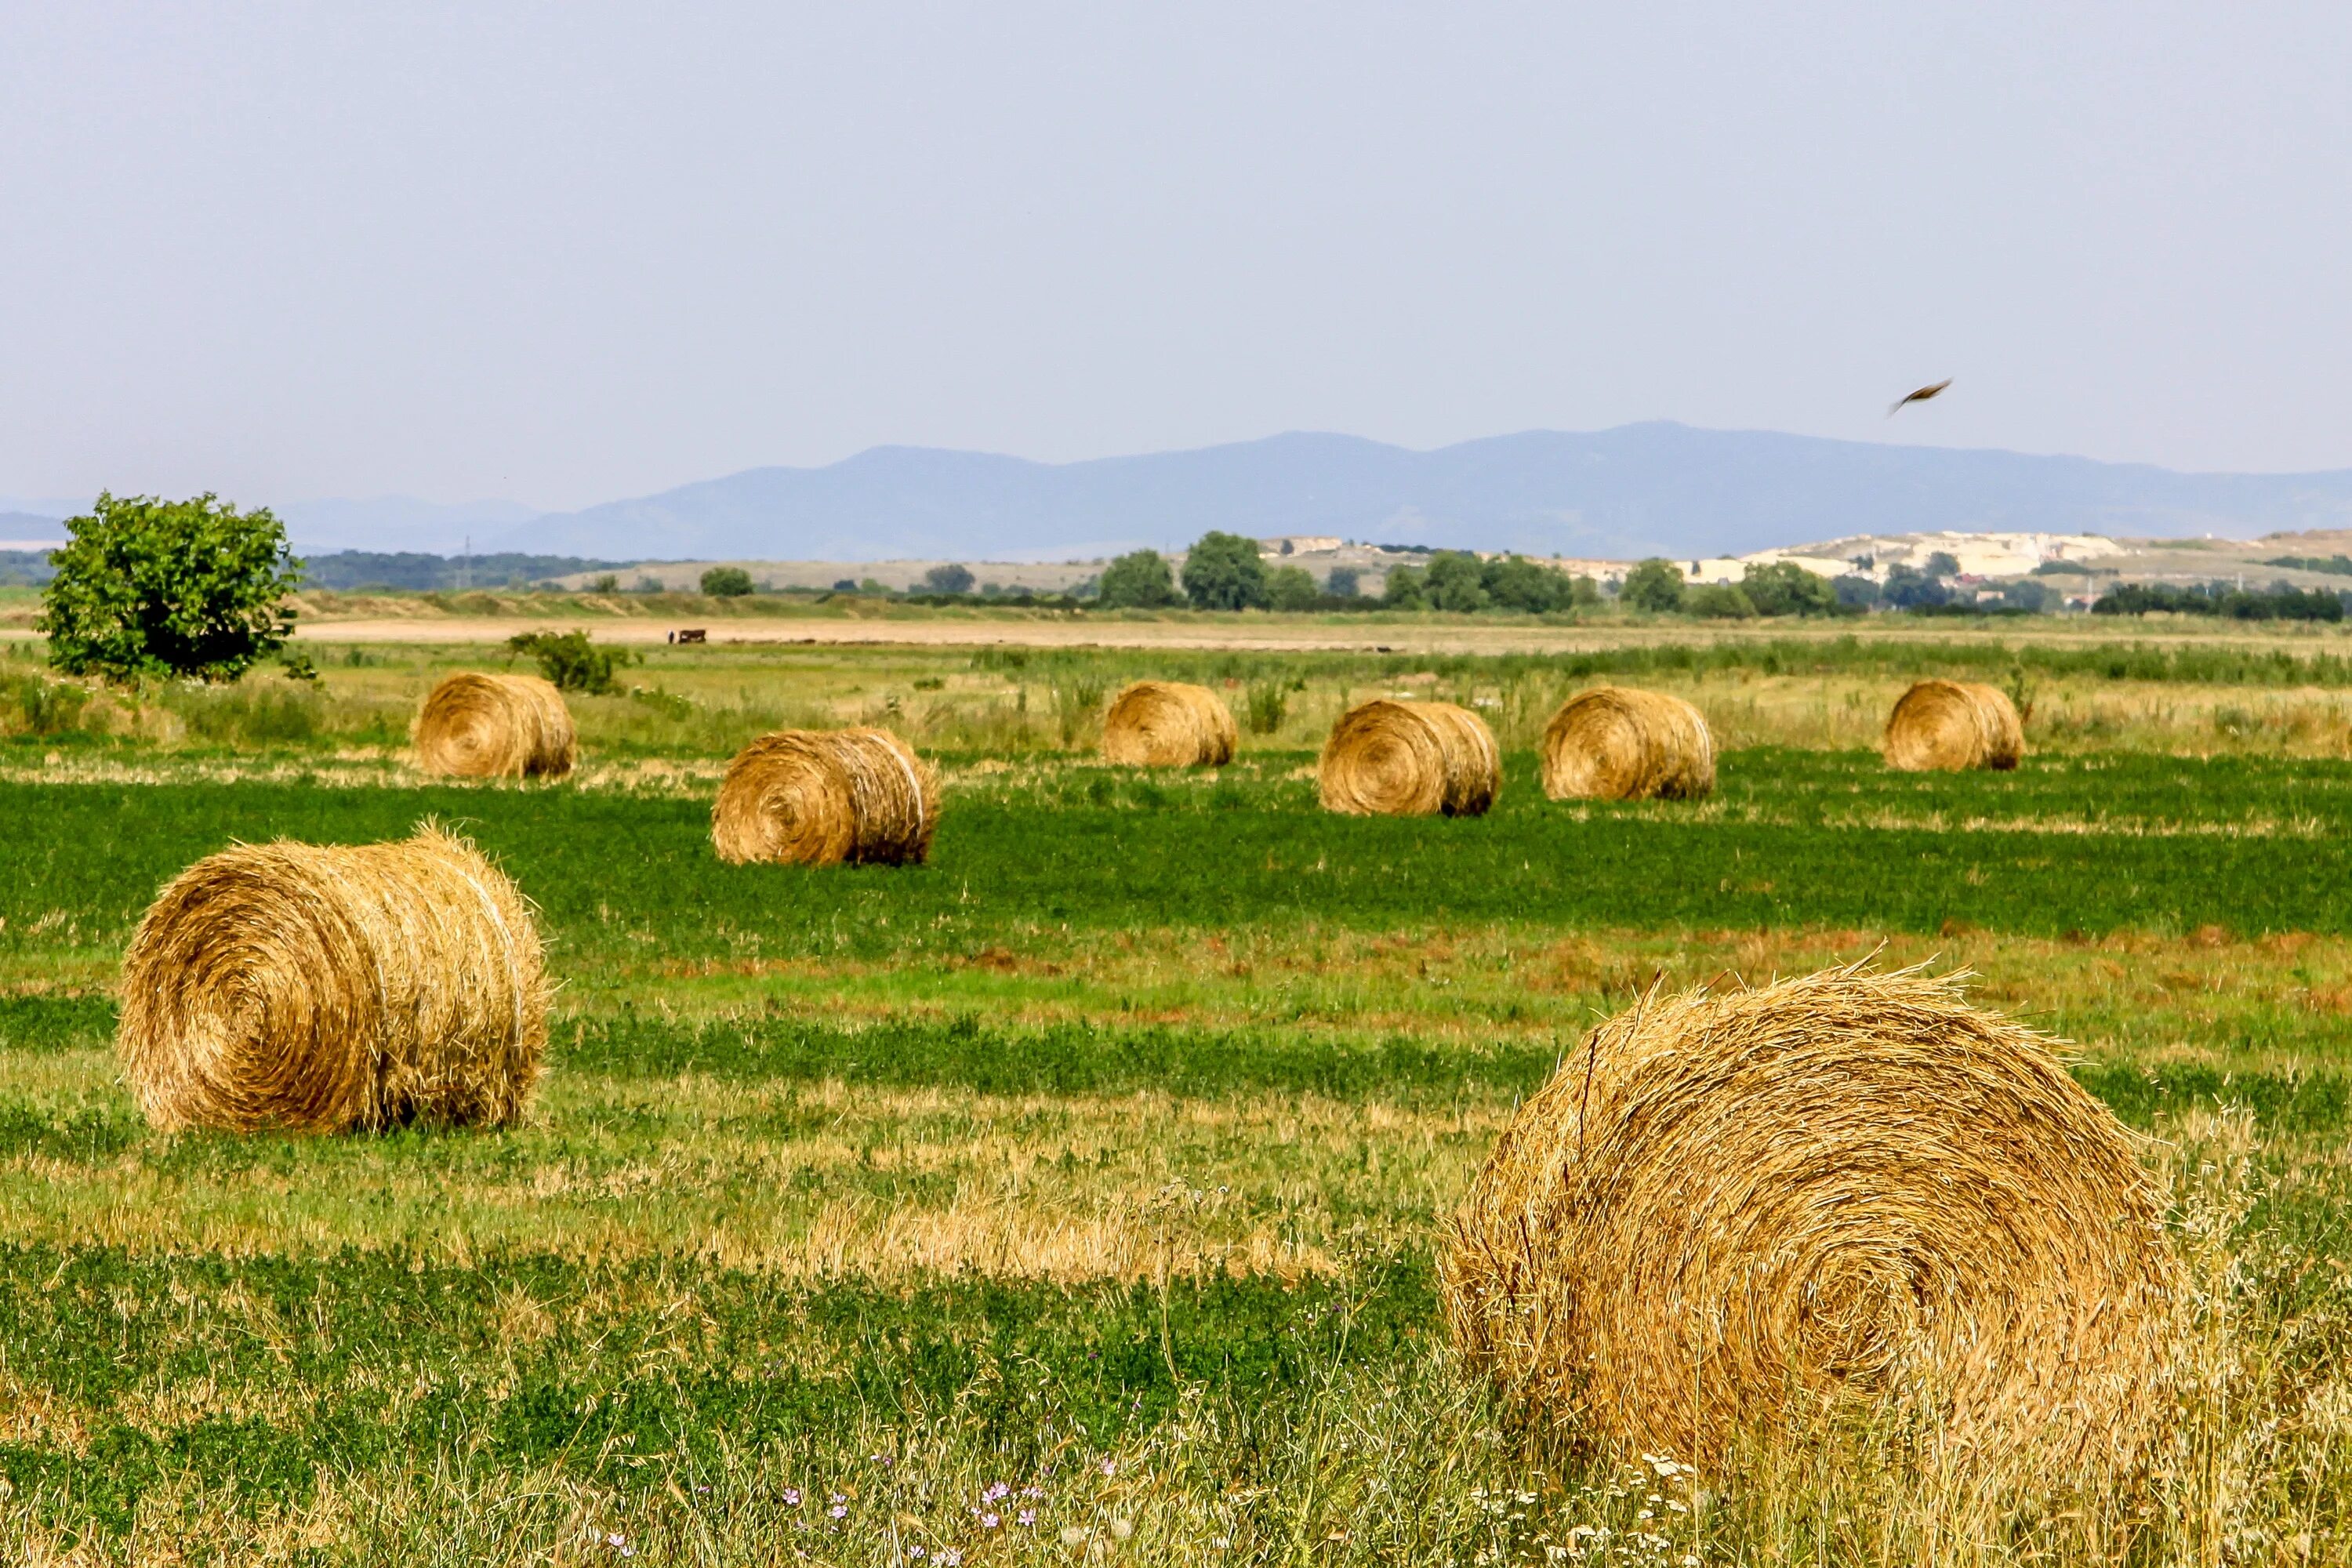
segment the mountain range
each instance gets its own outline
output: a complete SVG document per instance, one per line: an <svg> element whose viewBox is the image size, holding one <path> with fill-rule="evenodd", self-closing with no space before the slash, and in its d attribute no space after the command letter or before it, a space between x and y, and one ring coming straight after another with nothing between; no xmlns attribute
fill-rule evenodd
<svg viewBox="0 0 2352 1568"><path fill-rule="evenodd" d="M1144 545L1181 546L1213 527L1255 536L1334 535L1357 541L1611 558L1719 555L1859 534L1935 531L2094 532L2121 537L2253 536L2276 531L2352 527L2352 469L2290 475L2200 474L2070 457L1856 442L1767 432L1714 431L1654 421L1587 434L1534 431L1417 451L1349 436L1301 433L1185 451L1051 464L1003 456L907 447L879 447L823 468L762 468L579 510L538 515L505 500L446 506L404 500L297 503L278 507L299 547L454 551L469 535L472 550L629 560L1072 559Z"/></svg>

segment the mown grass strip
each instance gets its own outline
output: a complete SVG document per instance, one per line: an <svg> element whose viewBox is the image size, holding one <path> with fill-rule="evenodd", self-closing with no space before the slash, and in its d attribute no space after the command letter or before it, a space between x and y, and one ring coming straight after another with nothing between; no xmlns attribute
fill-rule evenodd
<svg viewBox="0 0 2352 1568"><path fill-rule="evenodd" d="M352 1252L324 1260L135 1258L112 1250L0 1247L0 1350L21 1388L63 1400L81 1416L86 1447L32 1440L0 1444L0 1470L17 1490L73 1499L77 1512L105 1528L121 1529L145 1489L192 1469L242 1498L290 1500L309 1494L320 1459L359 1473L413 1454L470 1448L498 1466L558 1465L616 1486L660 1485L668 1470L644 1461L804 1440L869 1417L908 1425L947 1420L1016 1465L1063 1436L1107 1445L1171 1415L1180 1387L1257 1391L1269 1399L1308 1387L1320 1369L1394 1361L1438 1331L1433 1276L1423 1260L1372 1259L1347 1287L1227 1278L1074 1290L985 1279L949 1279L902 1291L848 1282L803 1288L678 1262L611 1268L540 1255L494 1258L476 1268L419 1267L404 1257ZM147 1395L175 1388L206 1391L194 1418L163 1426L134 1415Z"/></svg>

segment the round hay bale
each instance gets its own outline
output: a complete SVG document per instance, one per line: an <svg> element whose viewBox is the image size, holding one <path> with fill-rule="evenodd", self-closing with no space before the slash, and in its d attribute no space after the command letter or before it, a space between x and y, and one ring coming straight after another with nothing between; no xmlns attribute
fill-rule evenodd
<svg viewBox="0 0 2352 1568"><path fill-rule="evenodd" d="M1713 791L1716 771L1711 736L1699 710L1685 700L1666 694L1603 686L1582 692L1563 705L1549 723L1541 745L1542 784L1549 798L1646 799L1703 799Z"/></svg>
<svg viewBox="0 0 2352 1568"><path fill-rule="evenodd" d="M1596 1027L1512 1121L1459 1210L1443 1266L1444 1296L1455 1342L1524 1408L1575 1421L1607 1442L1706 1465L1832 1415L1885 1421L1940 1454L1987 1464L2127 1458L2162 1405L2178 1267L2161 1232L2164 1201L2121 1124L2066 1073L2047 1039L1963 1002L1952 980L1853 968L1717 995L1651 998Z"/></svg>
<svg viewBox="0 0 2352 1568"><path fill-rule="evenodd" d="M756 741L730 761L713 812L713 843L719 858L732 863L770 862L794 864L920 864L926 857L938 816L940 785L937 773L898 736L878 729L777 731Z"/></svg>
<svg viewBox="0 0 2352 1568"><path fill-rule="evenodd" d="M1112 701L1105 717L1100 752L1107 762L1124 765L1160 767L1221 766L1232 760L1237 746L1237 727L1226 704L1207 688L1186 683L1141 680L1126 687Z"/></svg>
<svg viewBox="0 0 2352 1568"><path fill-rule="evenodd" d="M576 734L562 693L549 681L533 676L461 672L441 680L425 700L412 726L413 739L421 769L430 774L477 777L553 777L571 772L576 758Z"/></svg>
<svg viewBox="0 0 2352 1568"><path fill-rule="evenodd" d="M2010 697L1994 686L1932 679L1915 683L1896 703L1886 724L1884 750L1889 765L1906 771L1986 769L2007 770L2015 768L2023 750L2022 724Z"/></svg>
<svg viewBox="0 0 2352 1568"><path fill-rule="evenodd" d="M1318 763L1319 795L1324 808L1349 814L1478 816L1487 811L1500 789L1499 754L1486 724L1468 709L1444 702L1373 700L1348 710L1335 724Z"/></svg>
<svg viewBox="0 0 2352 1568"><path fill-rule="evenodd" d="M520 1115L542 1068L548 1001L540 940L529 909L511 881L466 842L426 825L410 840L352 847L286 843L236 847L197 862L166 886L138 927L125 957L117 1049L127 1084L154 1127L334 1131L409 1124L506 1124Z"/></svg>

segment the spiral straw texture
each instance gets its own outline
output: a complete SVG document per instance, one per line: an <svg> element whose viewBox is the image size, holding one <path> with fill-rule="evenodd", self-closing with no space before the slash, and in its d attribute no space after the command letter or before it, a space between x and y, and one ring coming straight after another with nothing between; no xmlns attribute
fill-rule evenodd
<svg viewBox="0 0 2352 1568"><path fill-rule="evenodd" d="M1500 788L1499 757L1495 740L1484 721L1470 710L1449 703L1375 700L1349 710L1336 723L1318 761L1320 801L1327 809L1356 815L1481 815L1490 807Z"/></svg>
<svg viewBox="0 0 2352 1568"><path fill-rule="evenodd" d="M1226 704L1207 688L1192 684L1143 680L1126 687L1112 701L1105 716L1101 752L1106 761L1123 765L1166 767L1220 766L1231 761L1238 745L1235 722Z"/></svg>
<svg viewBox="0 0 2352 1568"><path fill-rule="evenodd" d="M2067 1075L2043 1037L1963 1003L1951 979L1852 968L1722 994L1650 1000L1597 1026L1513 1120L1461 1206L1443 1268L1443 1291L1456 1343L1526 1407L1572 1419L1631 1449L1713 1464L1748 1437L1787 1436L1823 1415L1885 1417L1942 1454L1992 1465L2122 1460L2139 1448L2161 1406L2178 1268L2160 1231L2164 1203L2120 1123Z"/></svg>
<svg viewBox="0 0 2352 1568"><path fill-rule="evenodd" d="M730 761L713 813L713 843L719 858L730 862L919 864L926 858L938 816L940 787L936 772L895 734L873 728L836 731L784 731L762 736Z"/></svg>
<svg viewBox="0 0 2352 1568"><path fill-rule="evenodd" d="M1884 749L1889 765L1906 771L1986 769L2005 770L2015 768L2023 750L2022 726L2015 708L2005 692L1989 685L1930 679L1915 683L1896 703L1886 724Z"/></svg>
<svg viewBox="0 0 2352 1568"><path fill-rule="evenodd" d="M563 698L551 682L531 676L460 672L439 681L421 706L413 726L413 739L422 770L436 775L493 777L558 776L572 771L576 756L576 734Z"/></svg>
<svg viewBox="0 0 2352 1568"><path fill-rule="evenodd" d="M166 887L138 926L125 958L117 1050L132 1096L155 1127L326 1131L380 1129L411 1122L505 1124L520 1115L541 1071L548 1000L540 941L528 908L512 883L467 843L427 825L410 840L345 848L286 842L233 847L195 863Z"/></svg>
<svg viewBox="0 0 2352 1568"><path fill-rule="evenodd" d="M1549 723L1541 743L1542 784L1549 798L1650 799L1701 800L1712 793L1716 777L1711 735L1698 709L1680 698L1638 689L1601 687L1580 693L1563 705Z"/></svg>

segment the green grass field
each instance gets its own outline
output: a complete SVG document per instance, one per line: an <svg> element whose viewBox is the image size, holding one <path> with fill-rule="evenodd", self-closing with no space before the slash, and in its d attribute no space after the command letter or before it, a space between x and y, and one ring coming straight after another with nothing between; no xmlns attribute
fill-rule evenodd
<svg viewBox="0 0 2352 1568"><path fill-rule="evenodd" d="M2011 775L1891 775L1837 716L1878 701L1890 668L1700 670L1685 687L1814 743L1739 746L1705 805L1556 806L1515 750L1499 807L1483 820L1357 821L1316 809L1310 731L1347 694L1428 675L1507 716L1582 679L1563 661L1394 668L1340 654L1234 674L1292 692L1284 721L1213 777L1102 768L1051 693L1101 689L1135 655L1007 668L1004 654L837 650L659 672L664 697L583 702L583 781L534 787L427 785L398 762L395 714L457 650L328 666L324 690L173 694L179 722L15 723L0 768L0 1548L11 1560L463 1563L2330 1562L2352 1561L2352 1256L2345 1142L2352 1052L2352 761L2275 717L2236 734L2204 717L2283 700L2344 726L2334 678L2283 687L2259 658L2193 647L2161 671L2041 671L2093 717ZM1786 974L1871 957L1974 970L1973 995L2074 1042L2075 1076L2146 1134L2199 1284L2197 1370L2167 1465L2114 1494L1987 1509L1860 1454L1802 1474L1697 1479L1522 1428L1453 1365L1435 1309L1436 1234L1503 1123L1588 1026L1650 988ZM540 910L558 992L552 1068L533 1117L516 1131L312 1139L150 1132L113 1073L114 966L147 900L188 862L237 840L373 841L430 817L462 829L504 866ZM923 701L950 791L931 863L914 870L726 868L708 853L709 784L728 738L780 717L871 717ZM2153 689L2193 717L2151 718Z"/></svg>

